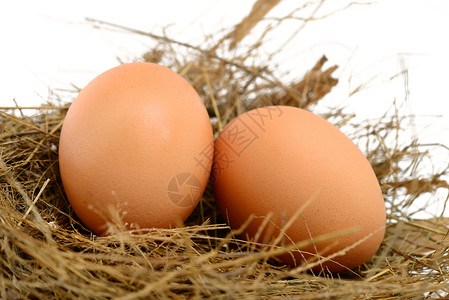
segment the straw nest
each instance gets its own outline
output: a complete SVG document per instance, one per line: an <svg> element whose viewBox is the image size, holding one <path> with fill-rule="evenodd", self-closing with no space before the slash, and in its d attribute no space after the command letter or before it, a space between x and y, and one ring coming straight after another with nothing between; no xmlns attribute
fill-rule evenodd
<svg viewBox="0 0 449 300"><path fill-rule="evenodd" d="M419 173L420 166L431 159L430 154L422 149L416 139L401 141L409 116L401 114L400 106L380 119L354 123L351 115L340 109L330 109L322 115L351 136L370 161L381 185L387 209L387 231L381 247L372 259L357 269L338 274L313 274L305 264L297 268L283 266L273 259L274 250L269 247L255 249L254 245L236 238L233 232L218 215L210 185L197 208L181 228L152 230L145 234L131 234L125 231L106 237L95 236L79 222L67 201L59 176L57 151L59 134L68 106L48 104L37 108L32 116L22 114L26 107L1 108L0 116L0 299L54 299L75 298L86 299L199 298L250 299L254 298L343 299L383 299L440 298L447 297L449 281L448 219L440 216L424 220L414 219L413 203L424 196L437 197L438 191L449 189L449 185L444 179L447 168L428 173ZM255 1L252 11L217 43L204 49L168 38L96 21L97 26L110 26L157 40L157 44L138 59L164 64L182 74L200 94L208 110L214 130L218 131L234 117L252 108L275 104L290 105L314 111L320 101L339 81L333 75L338 66L325 67L327 59L323 56L300 80L286 83L274 76L269 65L262 65L254 58L266 32L237 56L232 51L279 1Z"/></svg>

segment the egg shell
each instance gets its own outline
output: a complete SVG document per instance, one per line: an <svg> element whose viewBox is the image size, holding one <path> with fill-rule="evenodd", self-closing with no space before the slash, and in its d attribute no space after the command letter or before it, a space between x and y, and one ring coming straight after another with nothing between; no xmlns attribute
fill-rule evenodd
<svg viewBox="0 0 449 300"><path fill-rule="evenodd" d="M313 244L291 253L279 256L282 262L292 265L298 265L317 258L317 253L325 257L349 247L354 247L328 261L323 261L312 269L317 271L323 269L336 272L357 267L373 256L380 245L385 232L386 214L382 193L376 177L367 159L354 143L344 134L329 122L310 112L298 108L283 106L271 106L252 110L237 117L225 127L215 142L215 150L213 175L215 199L221 212L232 228L239 229L251 215L255 217L240 236L257 242L272 243L279 234L280 230L300 209L304 209L286 231L285 235L277 245L286 245L312 239L341 230L359 230L354 232ZM262 226L263 222L272 213L267 226Z"/></svg>
<svg viewBox="0 0 449 300"><path fill-rule="evenodd" d="M140 228L167 228L184 221L191 213L200 199L207 184L213 159L213 135L209 117L203 102L190 84L182 76L167 68L153 63L130 63L113 68L96 77L81 91L68 110L61 132L59 148L59 162L62 181L69 201L79 219L96 234L103 234L107 228L107 224L121 217L127 229Z"/></svg>

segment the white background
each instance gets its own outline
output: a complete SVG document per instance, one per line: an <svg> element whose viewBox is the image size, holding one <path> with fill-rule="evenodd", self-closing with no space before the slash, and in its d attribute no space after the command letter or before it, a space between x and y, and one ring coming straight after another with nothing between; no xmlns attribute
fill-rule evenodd
<svg viewBox="0 0 449 300"><path fill-rule="evenodd" d="M290 78L298 78L324 54L329 58L329 65L337 63L340 67L336 73L340 80L339 86L325 99L331 104L345 107L360 118L378 117L391 107L394 100L404 104L405 95L404 76L394 76L407 69L409 94L404 106L405 113L416 114L416 132L422 143L443 143L449 146L449 98L448 94L449 52L449 0L380 0L369 5L360 5L368 1L362 1L323 19L307 23L306 27L288 44L282 49L282 54L275 62L280 74ZM81 88L98 74L118 64L117 56L125 61L131 61L147 50L153 41L145 37L114 30L99 29L86 21L86 17L98 19L162 35L164 27L169 37L200 46L205 35L216 33L237 23L250 11L253 1L168 0L164 1L129 0L125 1L99 0L61 1L51 0L29 1L0 1L0 106L15 106L13 99L21 106L35 106L46 102L50 97L51 91L73 90L73 86ZM265 48L267 52L278 48L302 23L298 21L291 21L282 26L269 40ZM325 1L315 16L319 17L352 3L348 1ZM284 0L269 16L282 16L303 1ZM436 164L447 165L449 154L442 151ZM316 1L300 16L307 17L320 1ZM362 92L348 96L359 85L364 85Z"/></svg>

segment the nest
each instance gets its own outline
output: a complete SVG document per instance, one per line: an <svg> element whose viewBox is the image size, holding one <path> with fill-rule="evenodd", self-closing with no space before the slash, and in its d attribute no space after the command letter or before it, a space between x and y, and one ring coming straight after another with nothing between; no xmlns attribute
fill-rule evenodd
<svg viewBox="0 0 449 300"><path fill-rule="evenodd" d="M60 130L69 105L50 104L33 108L34 115L22 114L26 107L1 108L0 116L0 299L60 299L69 298L92 299L204 298L245 299L259 298L338 299L385 299L444 298L449 294L449 220L440 215L424 220L413 218L416 212L410 209L416 201L427 195L431 200L449 187L444 178L447 168L429 173L419 173L420 166L431 160L430 152L424 151L416 139L402 140L410 116L401 114L399 105L379 119L354 122L351 114L346 114L343 109L332 108L320 114L348 134L366 155L376 174L384 195L387 212L387 230L383 243L374 257L357 269L338 274L312 273L307 264L295 268L279 264L275 258L276 251L269 247L262 248L237 238L234 233L218 215L210 184L193 214L185 221L185 226L172 229L154 229L144 234L133 234L127 231L104 237L95 236L80 223L67 201L59 175L57 152ZM95 24L149 37L158 43L137 60L160 63L175 70L188 80L204 100L216 135L233 118L250 109L268 105L288 105L316 111L321 100L339 83L334 74L337 66L327 66L325 55L300 79L287 82L278 79L268 66L257 62L254 58L270 26L247 47L240 43L280 1L257 0L250 13L218 42L202 48L160 36L94 20ZM241 56L233 49L237 47L244 47Z"/></svg>

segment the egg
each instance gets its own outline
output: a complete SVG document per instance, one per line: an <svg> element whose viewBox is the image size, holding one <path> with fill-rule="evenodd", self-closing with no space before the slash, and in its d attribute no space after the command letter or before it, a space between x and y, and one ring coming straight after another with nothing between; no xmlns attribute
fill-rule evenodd
<svg viewBox="0 0 449 300"><path fill-rule="evenodd" d="M109 224L120 222L125 225L125 229L162 228L172 227L182 223L191 213L202 196L208 181L213 159L213 135L209 117L203 102L190 84L181 76L168 68L155 64L144 62L124 64L106 71L91 81L79 94L70 106L61 131L59 147L59 163L61 177L66 195L74 211L81 221L96 234L105 234Z"/></svg>
<svg viewBox="0 0 449 300"><path fill-rule="evenodd" d="M378 249L385 233L386 215L385 206L381 190L375 175L367 159L354 143L336 127L321 117L302 109L284 106L270 106L252 110L237 117L225 126L215 143L214 166L212 175L215 199L222 215L234 229L242 229L241 237L254 241L279 246L292 246L291 252L277 256L282 263L297 266L307 263L315 264L312 270L338 272L357 267L372 257ZM294 248L302 241L308 241L300 248Z"/></svg>

